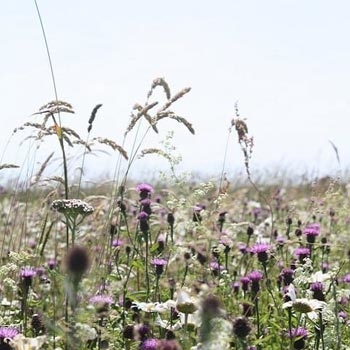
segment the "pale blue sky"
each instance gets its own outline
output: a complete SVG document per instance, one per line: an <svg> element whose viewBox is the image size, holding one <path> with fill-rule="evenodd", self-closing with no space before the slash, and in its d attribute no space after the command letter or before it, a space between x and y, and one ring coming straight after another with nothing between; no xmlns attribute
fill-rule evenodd
<svg viewBox="0 0 350 350"><path fill-rule="evenodd" d="M120 143L134 102L143 102L152 80L157 77L164 77L174 92L189 85L193 90L173 108L193 123L196 133L194 137L175 122L159 124L163 136L168 129L175 129L175 143L183 157L184 168L204 172L219 173L221 167L230 120L234 115L234 104L238 100L241 116L247 118L250 133L256 138L252 164L261 169L280 166L286 169L303 168L318 169L337 168L336 158L328 140L332 140L338 148L343 167L348 166L350 157L349 137L350 91L350 44L348 39L350 32L350 3L344 0L331 2L321 0L295 1L242 1L227 0L217 1L142 1L38 0L47 34L57 81L59 98L71 102L77 115L64 117L71 119L67 125L78 130L84 139L90 111L98 102L103 104L95 123L92 136L106 136ZM5 147L8 138L14 128L33 118L28 116L54 97L47 58L34 2L13 0L4 2L0 14L0 41L2 49L0 72L0 92L2 109L1 148ZM231 136L227 162L230 167L242 167L242 158L235 134ZM26 147L18 148L19 136L11 141L2 162L18 162ZM106 158L95 165L102 169L114 162ZM146 146L158 147L158 139L152 136Z"/></svg>

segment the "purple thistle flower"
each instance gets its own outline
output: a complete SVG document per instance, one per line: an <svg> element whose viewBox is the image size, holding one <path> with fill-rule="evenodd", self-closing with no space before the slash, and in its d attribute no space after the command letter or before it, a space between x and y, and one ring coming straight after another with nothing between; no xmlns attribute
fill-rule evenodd
<svg viewBox="0 0 350 350"><path fill-rule="evenodd" d="M99 295L95 295L90 298L89 301L92 304L106 304L110 305L113 304L114 301L112 297L108 295L98 294Z"/></svg>
<svg viewBox="0 0 350 350"><path fill-rule="evenodd" d="M303 232L306 236L308 244L309 243L314 243L316 238L320 233L320 225L315 223L307 225L304 229Z"/></svg>
<svg viewBox="0 0 350 350"><path fill-rule="evenodd" d="M13 339L18 333L19 335L19 331L14 327L0 326L0 338L1 340L8 339Z"/></svg>
<svg viewBox="0 0 350 350"><path fill-rule="evenodd" d="M245 276L240 279L240 280L242 287L242 289L245 293L248 289L249 287L249 283L252 281L248 278L250 277Z"/></svg>
<svg viewBox="0 0 350 350"><path fill-rule="evenodd" d="M138 214L137 219L139 220L140 224L140 229L143 233L147 233L149 229L148 220L149 215L146 212L142 211Z"/></svg>
<svg viewBox="0 0 350 350"><path fill-rule="evenodd" d="M304 349L305 347L305 340L306 340L308 336L308 332L305 328L299 327L297 328L292 328L287 334L288 337L294 339L294 343L293 345L295 350Z"/></svg>
<svg viewBox="0 0 350 350"><path fill-rule="evenodd" d="M284 268L281 272L280 276L282 277L284 286L287 286L293 282L294 272L294 270L290 268Z"/></svg>
<svg viewBox="0 0 350 350"><path fill-rule="evenodd" d="M151 262L155 267L157 277L158 276L160 276L163 272L164 270L164 266L167 265L168 261L166 259L160 258L154 258Z"/></svg>
<svg viewBox="0 0 350 350"><path fill-rule="evenodd" d="M324 287L323 283L319 282L315 282L311 284L310 289L313 293L313 298L321 301L325 301L325 296L323 292L324 288Z"/></svg>
<svg viewBox="0 0 350 350"><path fill-rule="evenodd" d="M257 255L259 262L264 263L268 260L268 256L267 252L271 249L271 246L269 244L261 243L256 243L251 249L250 247L250 252Z"/></svg>
<svg viewBox="0 0 350 350"><path fill-rule="evenodd" d="M252 292L257 293L260 289L259 281L263 278L263 274L260 271L256 270L251 272L247 276L252 283L251 288Z"/></svg>
<svg viewBox="0 0 350 350"><path fill-rule="evenodd" d="M112 242L112 246L114 247L118 247L122 246L124 242L122 240L118 239L114 239Z"/></svg>
<svg viewBox="0 0 350 350"><path fill-rule="evenodd" d="M350 273L346 274L343 278L343 282L348 283L350 283Z"/></svg>
<svg viewBox="0 0 350 350"><path fill-rule="evenodd" d="M136 186L137 193L138 191L139 193L141 201L142 200L150 197L150 195L153 191L154 190L152 186L146 183L142 183Z"/></svg>
<svg viewBox="0 0 350 350"><path fill-rule="evenodd" d="M259 271L258 270L254 270L249 273L247 277L248 277L250 281L254 282L258 282L263 278L263 274Z"/></svg>
<svg viewBox="0 0 350 350"><path fill-rule="evenodd" d="M23 278L31 278L36 275L36 271L34 269L30 268L23 268L20 273L20 276Z"/></svg>
<svg viewBox="0 0 350 350"><path fill-rule="evenodd" d="M247 245L244 243L241 242L237 244L237 247L239 251L243 254L247 253L248 249L247 251Z"/></svg>
<svg viewBox="0 0 350 350"><path fill-rule="evenodd" d="M303 263L305 258L309 257L310 255L310 249L306 247L298 247L300 248L296 248L294 252L294 255L299 258L300 263Z"/></svg>
<svg viewBox="0 0 350 350"><path fill-rule="evenodd" d="M20 271L20 275L22 279L23 287L26 292L28 292L29 288L32 284L32 280L33 278L36 274L36 270L35 270L31 268L24 268Z"/></svg>
<svg viewBox="0 0 350 350"><path fill-rule="evenodd" d="M159 341L158 339L151 338L143 341L141 345L140 350L157 350L158 345Z"/></svg>

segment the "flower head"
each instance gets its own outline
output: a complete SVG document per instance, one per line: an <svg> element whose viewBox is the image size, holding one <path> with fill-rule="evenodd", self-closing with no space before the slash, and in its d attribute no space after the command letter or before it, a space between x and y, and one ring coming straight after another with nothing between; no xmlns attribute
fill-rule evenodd
<svg viewBox="0 0 350 350"><path fill-rule="evenodd" d="M156 271L156 275L159 276L163 273L164 269L164 266L167 265L168 261L166 259L160 258L154 258L151 262L155 267Z"/></svg>
<svg viewBox="0 0 350 350"><path fill-rule="evenodd" d="M300 298L296 298L295 289L293 284L288 285L288 291L287 295L290 299L290 301L285 302L281 308L292 308L298 312L307 314L310 319L318 319L318 313L326 306L326 302L315 299Z"/></svg>
<svg viewBox="0 0 350 350"><path fill-rule="evenodd" d="M259 262L264 263L268 260L268 256L267 252L271 249L271 246L268 244L264 243L256 243L250 250L250 252L257 255Z"/></svg>
<svg viewBox="0 0 350 350"><path fill-rule="evenodd" d="M141 201L142 200L150 197L150 195L154 190L152 186L146 183L142 183L136 186L137 193L138 191L139 193Z"/></svg>
<svg viewBox="0 0 350 350"><path fill-rule="evenodd" d="M159 342L159 340L154 338L150 338L143 341L140 348L142 350L157 350Z"/></svg>
<svg viewBox="0 0 350 350"><path fill-rule="evenodd" d="M300 248L296 248L294 252L294 255L299 258L300 263L303 263L305 258L309 257L310 255L310 249L306 247L298 247Z"/></svg>
<svg viewBox="0 0 350 350"><path fill-rule="evenodd" d="M19 332L17 328L13 327L0 326L0 338L1 340L8 339L13 339Z"/></svg>
<svg viewBox="0 0 350 350"><path fill-rule="evenodd" d="M234 335L235 335L240 338L246 338L249 334L251 330L251 327L247 318L245 317L239 317L241 318L236 318L233 322L233 329Z"/></svg>
<svg viewBox="0 0 350 350"><path fill-rule="evenodd" d="M308 244L309 243L314 243L316 238L320 233L320 225L315 223L307 225L304 229L303 232L306 236Z"/></svg>
<svg viewBox="0 0 350 350"><path fill-rule="evenodd" d="M287 334L288 337L294 340L293 346L295 350L304 349L305 347L305 340L306 340L308 336L308 332L305 328L299 327L297 328L292 328Z"/></svg>
<svg viewBox="0 0 350 350"><path fill-rule="evenodd" d="M65 199L63 200L54 200L51 205L51 209L55 211L57 211L66 215L66 216L75 217L79 215L85 216L89 215L93 213L94 209L92 206L85 202L79 199Z"/></svg>
<svg viewBox="0 0 350 350"><path fill-rule="evenodd" d="M89 301L92 304L106 304L110 305L113 304L114 301L112 297L108 295L98 294L99 295L95 295L90 298Z"/></svg>

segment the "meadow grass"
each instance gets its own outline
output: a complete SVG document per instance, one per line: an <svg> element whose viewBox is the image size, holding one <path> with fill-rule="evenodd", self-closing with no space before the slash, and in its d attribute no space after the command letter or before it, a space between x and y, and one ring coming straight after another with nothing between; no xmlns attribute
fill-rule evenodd
<svg viewBox="0 0 350 350"><path fill-rule="evenodd" d="M222 173L213 180L199 181L177 171L181 159L172 143L174 130L167 134L162 128L162 121L167 119L195 134L195 125L175 112L176 103L190 92L190 87L173 93L165 79L159 77L153 81L144 103L135 103L121 142L93 135L93 126L102 105L96 104L87 122L87 133L85 139L61 121L61 115L74 113L73 105L59 99L43 24L37 7L51 68L55 99L36 111L36 122L30 121L16 129L31 146L27 156L27 165L0 164L0 172L17 171L17 177L1 189L0 202L2 234L0 240L0 349L100 349L182 350L206 349L350 349L349 318L350 251L348 243L349 209L349 189L341 178L326 177L317 181L259 178L250 165L254 144L245 119L241 117L237 105L228 136L236 139L242 151L246 182L241 182L234 175L225 173L229 150L223 150L224 157ZM116 165L113 177L90 185L84 183L85 159L100 147L110 150ZM165 159L170 169L148 182L130 176L131 170L139 158L152 155ZM36 151L52 138L56 140L60 158L54 160L52 151L46 154L38 169L36 165ZM165 139L158 147L144 148L144 142L153 133L161 133ZM72 159L81 161L77 177L73 166ZM155 100L154 90L162 90L163 100Z"/></svg>

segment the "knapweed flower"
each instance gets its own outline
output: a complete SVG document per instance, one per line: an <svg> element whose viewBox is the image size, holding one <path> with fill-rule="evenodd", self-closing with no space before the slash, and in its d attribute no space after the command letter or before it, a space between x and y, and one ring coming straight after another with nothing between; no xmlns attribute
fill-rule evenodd
<svg viewBox="0 0 350 350"><path fill-rule="evenodd" d="M295 273L293 269L289 268L284 268L281 272L281 274L280 275L283 281L284 286L287 286L293 282L294 277L294 273Z"/></svg>
<svg viewBox="0 0 350 350"><path fill-rule="evenodd" d="M266 263L268 259L268 252L270 251L271 247L269 244L263 243L258 243L256 244L250 248L250 252L257 255L259 262L264 263Z"/></svg>
<svg viewBox="0 0 350 350"><path fill-rule="evenodd" d="M291 299L282 305L282 308L292 308L298 312L307 314L308 317L313 320L318 318L318 314L323 310L326 305L325 301L321 301L316 299L296 298L295 289L294 284L289 284L287 296Z"/></svg>
<svg viewBox="0 0 350 350"><path fill-rule="evenodd" d="M311 284L310 289L313 293L313 298L321 301L325 301L325 296L323 290L324 290L324 286L322 282L315 282Z"/></svg>
<svg viewBox="0 0 350 350"><path fill-rule="evenodd" d="M139 192L140 200L142 200L150 197L150 195L154 190L152 186L146 183L142 183L136 186L136 188L137 192Z"/></svg>
<svg viewBox="0 0 350 350"><path fill-rule="evenodd" d="M350 273L346 274L343 278L343 282L348 283L350 283Z"/></svg>
<svg viewBox="0 0 350 350"><path fill-rule="evenodd" d="M149 231L149 226L148 221L149 215L145 212L142 211L138 214L137 219L138 219L140 224L140 228L141 232L146 233Z"/></svg>
<svg viewBox="0 0 350 350"><path fill-rule="evenodd" d="M242 290L245 292L248 291L249 287L249 285L251 281L249 278L250 277L245 276L241 278L240 281L242 286Z"/></svg>
<svg viewBox="0 0 350 350"><path fill-rule="evenodd" d="M115 247L119 247L123 246L124 242L120 239L116 238L118 239L114 239L112 242L112 246Z"/></svg>
<svg viewBox="0 0 350 350"><path fill-rule="evenodd" d="M33 278L36 274L36 270L31 268L23 268L20 272L20 274L23 286L26 290L27 292L28 290L28 289L32 284L32 280Z"/></svg>
<svg viewBox="0 0 350 350"><path fill-rule="evenodd" d="M158 342L157 350L181 350L181 348L178 342L174 339L169 340L163 339Z"/></svg>
<svg viewBox="0 0 350 350"><path fill-rule="evenodd" d="M92 206L85 202L79 199L64 199L62 200L54 200L51 205L51 209L58 212L62 213L67 216L72 217L77 217L79 215L86 216L91 214L94 212L94 208Z"/></svg>
<svg viewBox="0 0 350 350"><path fill-rule="evenodd" d="M146 198L147 199L143 199L140 201L141 207L141 211L142 211L148 214L149 215L151 215L152 211L151 207L151 203L152 203L150 199Z"/></svg>
<svg viewBox="0 0 350 350"><path fill-rule="evenodd" d="M298 247L300 248L296 248L294 252L294 256L298 257L300 263L304 263L304 259L310 257L310 249L306 247Z"/></svg>
<svg viewBox="0 0 350 350"><path fill-rule="evenodd" d="M246 338L249 334L251 330L251 327L247 318L245 317L238 317L240 318L236 318L233 322L233 332L235 336L242 339Z"/></svg>
<svg viewBox="0 0 350 350"><path fill-rule="evenodd" d="M155 267L156 275L159 276L163 273L164 269L164 266L167 265L168 261L166 259L160 258L154 258L151 262Z"/></svg>
<svg viewBox="0 0 350 350"><path fill-rule="evenodd" d="M309 243L314 243L316 238L320 233L320 224L315 223L307 225L304 229L303 232L306 236L308 244Z"/></svg>
<svg viewBox="0 0 350 350"><path fill-rule="evenodd" d="M212 261L211 263L210 261L209 267L210 265L210 270L211 270L214 276L218 276L220 273L220 271L224 270L224 266L220 265L217 261Z"/></svg>
<svg viewBox="0 0 350 350"><path fill-rule="evenodd" d="M304 349L306 345L305 342L308 336L308 332L305 328L299 327L297 328L292 328L288 333L287 331L287 336L292 339L293 339L293 346L295 350L299 350Z"/></svg>
<svg viewBox="0 0 350 350"><path fill-rule="evenodd" d="M252 292L257 293L260 289L259 281L263 278L263 274L259 271L258 270L250 272L247 276L251 282L251 288Z"/></svg>
<svg viewBox="0 0 350 350"><path fill-rule="evenodd" d="M114 301L112 297L108 295L102 294L98 294L93 296L89 299L89 301L96 309L98 313L107 312L109 308L110 305L113 304Z"/></svg>
<svg viewBox="0 0 350 350"><path fill-rule="evenodd" d="M0 326L0 343L1 345L3 341L7 339L12 339L19 333L18 329L14 327Z"/></svg>
<svg viewBox="0 0 350 350"><path fill-rule="evenodd" d="M159 340L154 338L152 338L144 340L141 344L140 350L157 350L158 348Z"/></svg>
<svg viewBox="0 0 350 350"><path fill-rule="evenodd" d="M193 220L191 221L196 222L200 223L202 220L201 211L203 210L203 206L201 205L197 205L193 207Z"/></svg>

